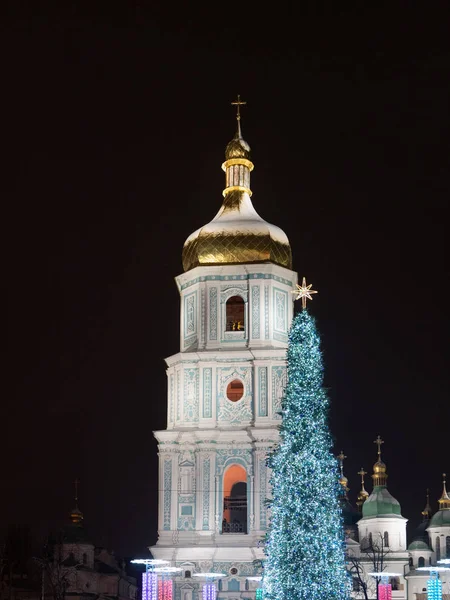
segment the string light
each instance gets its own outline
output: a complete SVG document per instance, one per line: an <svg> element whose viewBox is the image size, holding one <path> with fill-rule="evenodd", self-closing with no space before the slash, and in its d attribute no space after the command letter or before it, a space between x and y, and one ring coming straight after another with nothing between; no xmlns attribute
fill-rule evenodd
<svg viewBox="0 0 450 600"><path fill-rule="evenodd" d="M158 600L158 575L151 571L147 571L143 573L142 586L142 600Z"/></svg>
<svg viewBox="0 0 450 600"><path fill-rule="evenodd" d="M320 348L320 338L313 319L304 308L294 319L291 327L287 354L288 380L282 407L282 423L280 429L280 442L269 457L268 464L272 470L271 483L272 488L271 521L265 547L266 557L263 576L263 596L265 600L347 600L350 595L350 581L346 570L343 526L339 498L340 490L338 464L331 451L332 443L327 420L329 401L323 385L323 366Z"/></svg>

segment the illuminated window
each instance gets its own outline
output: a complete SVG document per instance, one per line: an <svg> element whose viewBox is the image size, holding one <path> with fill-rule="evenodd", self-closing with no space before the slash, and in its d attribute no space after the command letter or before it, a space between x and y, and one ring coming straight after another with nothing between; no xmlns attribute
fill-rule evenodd
<svg viewBox="0 0 450 600"><path fill-rule="evenodd" d="M245 303L242 297L238 296L233 296L228 299L226 306L226 331L245 331Z"/></svg>
<svg viewBox="0 0 450 600"><path fill-rule="evenodd" d="M236 379L230 382L227 387L226 394L228 399L233 402L239 401L243 397L244 391L244 387L242 381Z"/></svg>

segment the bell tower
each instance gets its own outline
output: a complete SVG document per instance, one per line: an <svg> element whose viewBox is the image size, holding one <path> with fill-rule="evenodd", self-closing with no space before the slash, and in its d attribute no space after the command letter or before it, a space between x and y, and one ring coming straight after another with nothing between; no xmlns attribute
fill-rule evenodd
<svg viewBox="0 0 450 600"><path fill-rule="evenodd" d="M286 381L286 352L289 328L293 315L293 291L297 283L297 274L293 271L289 241L281 229L263 220L254 209L251 198L250 175L254 167L250 159L250 147L242 137L240 108L244 103L237 97L237 132L226 148L223 168L226 176L222 205L214 219L187 238L182 253L184 273L175 278L181 299L180 322L180 351L167 359L168 394L167 429L154 432L159 448L159 512L158 543L150 549L155 558L168 560L183 570L176 583L179 597L185 600L197 600L199 586L193 573L204 571L222 572L228 574L220 583L223 591L244 592L253 591L255 584L246 579L257 574L263 554L261 542L268 524L266 499L269 494L269 474L266 464L267 452L277 440L282 397Z"/></svg>

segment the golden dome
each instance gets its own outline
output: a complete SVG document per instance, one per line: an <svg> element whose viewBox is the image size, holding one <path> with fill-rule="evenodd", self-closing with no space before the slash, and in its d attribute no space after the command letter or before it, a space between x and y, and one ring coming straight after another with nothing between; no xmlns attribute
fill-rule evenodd
<svg viewBox="0 0 450 600"><path fill-rule="evenodd" d="M75 524L79 524L84 519L83 514L79 509L77 505L70 513L70 520Z"/></svg>
<svg viewBox="0 0 450 600"><path fill-rule="evenodd" d="M380 460L379 460L374 464L373 468L374 474L379 474L386 473L386 465Z"/></svg>
<svg viewBox="0 0 450 600"><path fill-rule="evenodd" d="M250 147L246 141L240 136L240 132L239 129L235 136L228 144L225 151L225 156L227 160L235 158L241 158L250 159Z"/></svg>
<svg viewBox="0 0 450 600"><path fill-rule="evenodd" d="M242 137L239 122L238 129L232 141L227 145L225 154L226 160L222 167L226 174L226 187L223 193L224 197L223 204L213 220L190 235L184 244L182 256L183 268L187 271L199 265L241 264L270 262L291 269L292 265L292 256L288 238L280 228L267 222L261 218L254 208L251 200L250 173L254 166L250 159L250 147Z"/></svg>

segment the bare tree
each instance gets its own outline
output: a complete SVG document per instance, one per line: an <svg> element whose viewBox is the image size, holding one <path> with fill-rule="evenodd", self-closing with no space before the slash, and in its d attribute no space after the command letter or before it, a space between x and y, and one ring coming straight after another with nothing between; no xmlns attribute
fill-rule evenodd
<svg viewBox="0 0 450 600"><path fill-rule="evenodd" d="M367 574L370 572L381 573L386 569L386 558L390 552L389 548L386 546L384 536L380 533L374 541L372 537L363 539L360 544L360 551L355 554L350 548L347 552L347 561L349 565L349 570L353 580L353 590L358 598L364 598L364 600L369 600L370 592L374 591L378 600L378 585L380 577L373 578Z"/></svg>
<svg viewBox="0 0 450 600"><path fill-rule="evenodd" d="M65 600L67 591L70 585L73 585L74 576L81 563L77 563L72 555L65 556L63 551L64 537L63 533L59 533L55 538L49 538L44 546L41 556L35 558L36 563L40 566L42 577L42 600L47 596L51 596L53 600Z"/></svg>

